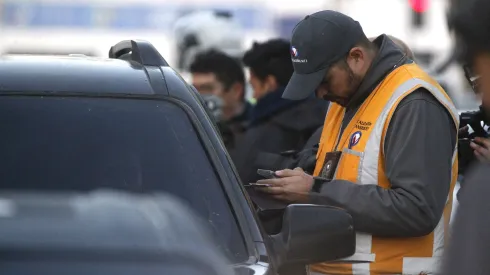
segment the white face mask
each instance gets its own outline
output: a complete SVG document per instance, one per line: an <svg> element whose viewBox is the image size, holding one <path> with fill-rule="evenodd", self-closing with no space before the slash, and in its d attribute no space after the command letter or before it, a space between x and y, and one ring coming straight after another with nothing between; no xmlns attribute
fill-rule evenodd
<svg viewBox="0 0 490 275"><path fill-rule="evenodd" d="M223 116L223 111L224 101L219 97L215 95L201 95L201 96L209 110L211 111L211 113L216 120L217 121L221 121Z"/></svg>

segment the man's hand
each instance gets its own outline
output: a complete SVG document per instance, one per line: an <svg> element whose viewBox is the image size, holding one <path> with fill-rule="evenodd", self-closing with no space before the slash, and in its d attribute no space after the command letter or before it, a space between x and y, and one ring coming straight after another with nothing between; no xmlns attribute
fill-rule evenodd
<svg viewBox="0 0 490 275"><path fill-rule="evenodd" d="M256 189L259 191L264 192L270 194L273 198L289 202L296 203L304 203L308 201L309 193L313 185L313 177L305 173L302 169L298 167L293 170L288 169L277 171L275 175L279 177L274 179L268 179L260 180L256 183L270 185L270 187L262 187Z"/></svg>
<svg viewBox="0 0 490 275"><path fill-rule="evenodd" d="M485 138L477 137L475 139L479 144L472 142L470 144L471 147L474 151L475 155L479 160L483 162L487 162L490 161L490 140Z"/></svg>
<svg viewBox="0 0 490 275"><path fill-rule="evenodd" d="M466 126L463 127L458 129L458 137L461 138L467 137L468 135L469 128L467 124Z"/></svg>

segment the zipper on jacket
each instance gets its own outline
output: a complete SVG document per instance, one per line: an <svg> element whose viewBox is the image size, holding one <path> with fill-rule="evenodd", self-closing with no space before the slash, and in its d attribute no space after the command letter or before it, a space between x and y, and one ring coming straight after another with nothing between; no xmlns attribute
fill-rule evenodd
<svg viewBox="0 0 490 275"><path fill-rule="evenodd" d="M343 120L344 120L347 109L345 108L344 107L344 111L342 116L341 125L340 124L341 128L339 130L337 138L336 144L334 148L335 148L335 151L338 151L338 147L342 134L344 131L342 130Z"/></svg>

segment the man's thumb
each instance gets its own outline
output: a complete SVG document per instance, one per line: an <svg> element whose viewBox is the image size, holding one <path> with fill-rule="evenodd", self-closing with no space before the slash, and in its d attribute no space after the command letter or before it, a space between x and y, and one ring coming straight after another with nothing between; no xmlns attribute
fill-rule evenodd
<svg viewBox="0 0 490 275"><path fill-rule="evenodd" d="M468 125L467 125L459 129L458 130L458 137L462 137L461 138L468 134L469 129Z"/></svg>

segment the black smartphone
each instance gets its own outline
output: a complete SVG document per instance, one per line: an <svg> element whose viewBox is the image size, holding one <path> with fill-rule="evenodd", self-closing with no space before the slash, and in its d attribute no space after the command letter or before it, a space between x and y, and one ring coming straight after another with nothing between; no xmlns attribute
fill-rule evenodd
<svg viewBox="0 0 490 275"><path fill-rule="evenodd" d="M273 179L278 177L276 176L274 171L261 169L258 169L257 172L257 174L267 179Z"/></svg>
<svg viewBox="0 0 490 275"><path fill-rule="evenodd" d="M252 183L248 184L243 186L248 187L270 187L273 185L268 184Z"/></svg>

